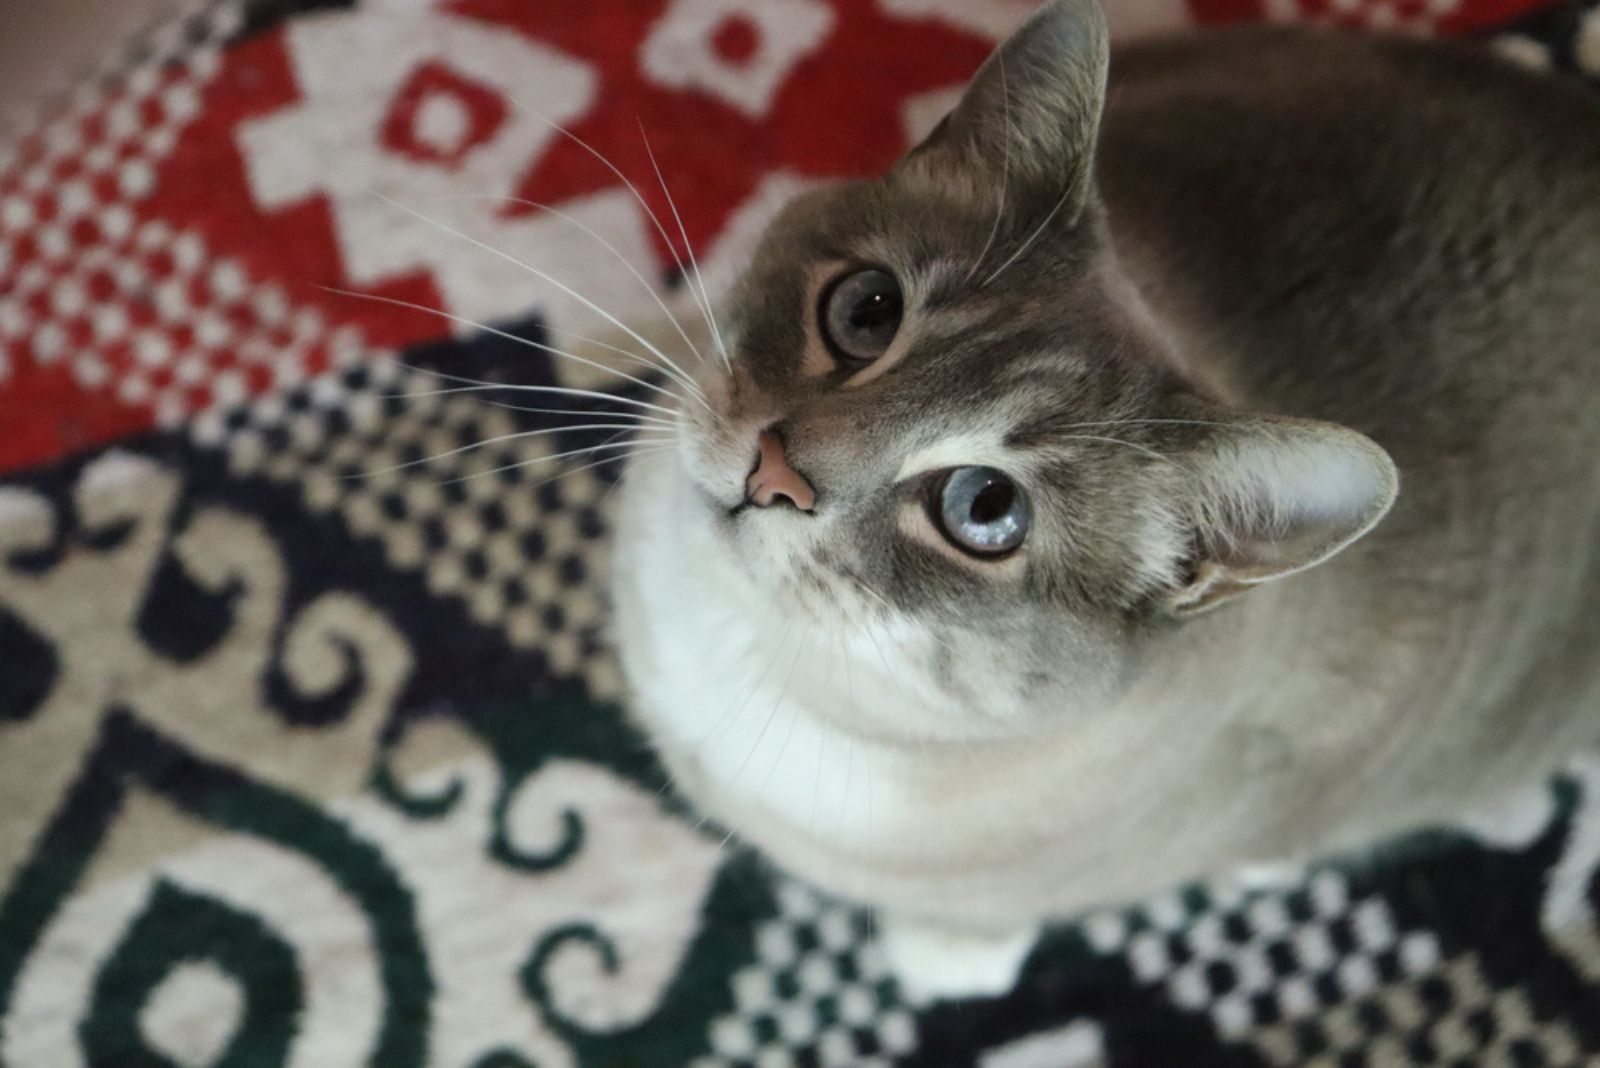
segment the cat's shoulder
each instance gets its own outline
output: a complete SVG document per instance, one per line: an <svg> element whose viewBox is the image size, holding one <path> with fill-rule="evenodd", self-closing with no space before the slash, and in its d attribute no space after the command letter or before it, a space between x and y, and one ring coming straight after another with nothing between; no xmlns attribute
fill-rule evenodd
<svg viewBox="0 0 1600 1068"><path fill-rule="evenodd" d="M1379 103L1389 110L1426 111L1444 105L1479 106L1497 114L1537 107L1559 121L1588 120L1600 136L1600 98L1571 76L1518 64L1482 42L1354 32L1324 27L1252 25L1163 36L1125 44L1112 53L1110 107L1178 96L1258 107L1276 100L1282 107L1318 98L1341 101L1352 109Z"/></svg>

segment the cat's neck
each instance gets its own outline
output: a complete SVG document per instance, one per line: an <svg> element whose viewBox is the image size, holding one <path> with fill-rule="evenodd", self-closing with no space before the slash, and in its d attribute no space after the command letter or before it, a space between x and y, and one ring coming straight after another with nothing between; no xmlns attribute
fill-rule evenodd
<svg viewBox="0 0 1600 1068"><path fill-rule="evenodd" d="M650 601L641 618L673 618L675 625L624 636L624 653L640 660L631 671L652 680L653 733L714 791L792 812L828 811L846 834L855 825L864 839L893 803L891 782L907 797L953 779L964 782L968 801L986 789L1015 794L1005 770L1038 765L1041 774L1059 777L1063 752L1071 749L1071 766L1121 767L1130 752L1184 753L1226 725L1248 720L1247 710L1291 704L1298 689L1318 684L1298 652L1346 616L1337 582L1318 598L1315 618L1265 590L1159 639L1161 647L1149 650L1134 688L1109 705L1066 719L1007 730L916 729L907 703L923 701L927 721L959 722L962 709L936 707L942 696L911 693L907 659L937 653L919 627L882 618L858 632L797 612L778 617L752 592L749 577L714 543L706 523L688 521L674 510L698 507L678 480L657 476L652 494L626 494L622 522L649 526L651 537L631 539L629 558L617 561L620 594ZM1115 787L1090 780L1080 783L1086 794ZM652 514L629 517L627 507L648 508ZM1268 735L1278 727L1269 721L1259 728Z"/></svg>

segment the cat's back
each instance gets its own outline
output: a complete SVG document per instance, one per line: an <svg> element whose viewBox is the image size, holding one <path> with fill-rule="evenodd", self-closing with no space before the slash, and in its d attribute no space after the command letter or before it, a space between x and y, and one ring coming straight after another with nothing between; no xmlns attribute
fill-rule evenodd
<svg viewBox="0 0 1600 1068"><path fill-rule="evenodd" d="M1468 423L1490 416L1508 387L1537 376L1584 385L1600 401L1600 94L1560 76L1517 68L1480 45L1283 28L1251 28L1155 41L1116 52L1101 148L1100 183L1131 270L1167 314L1181 321L1199 358L1256 399L1382 431L1387 398L1416 416L1418 403L1434 397Z"/></svg>
<svg viewBox="0 0 1600 1068"><path fill-rule="evenodd" d="M1368 434L1394 456L1402 477L1400 499L1375 532L1282 596L1344 599L1360 619L1328 654L1356 663L1407 662L1419 698L1486 713L1455 720L1459 752L1425 753L1441 767L1486 767L1493 752L1513 777L1538 762L1511 754L1506 738L1521 737L1531 746L1565 735L1600 695L1593 650L1600 639L1600 175L1600 94L1559 76L1517 68L1481 46L1289 29L1255 29L1150 43L1115 54L1098 174L1119 251L1200 376L1245 406L1337 421Z"/></svg>

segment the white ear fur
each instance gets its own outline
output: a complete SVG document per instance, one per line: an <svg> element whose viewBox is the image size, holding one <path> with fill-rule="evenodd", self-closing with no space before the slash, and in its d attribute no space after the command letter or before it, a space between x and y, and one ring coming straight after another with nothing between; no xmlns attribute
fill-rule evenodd
<svg viewBox="0 0 1600 1068"><path fill-rule="evenodd" d="M1390 456L1363 434L1332 424L1306 420L1266 419L1239 423L1204 443L1185 458L1192 470L1193 523L1198 549L1192 579L1170 596L1169 607L1177 614L1196 613L1261 583L1298 572L1326 560L1364 535L1386 514L1398 493L1398 472Z"/></svg>

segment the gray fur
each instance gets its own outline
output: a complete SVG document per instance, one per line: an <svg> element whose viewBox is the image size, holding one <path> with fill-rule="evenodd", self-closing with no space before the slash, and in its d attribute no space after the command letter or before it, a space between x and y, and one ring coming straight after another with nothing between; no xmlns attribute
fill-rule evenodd
<svg viewBox="0 0 1600 1068"><path fill-rule="evenodd" d="M629 476L617 585L624 659L646 724L694 800L809 877L881 905L948 924L999 927L1121 897L1246 861L1321 853L1448 815L1548 770L1600 723L1600 107L1578 87L1513 68L1478 48L1275 28L1202 34L1120 51L1103 98L1104 22L1088 0L1058 0L985 66L956 114L884 179L833 186L798 200L773 225L726 311L735 334L733 374L706 377L716 419L688 405L681 481L686 510L765 606L846 635L893 623L928 636L890 650L906 709L866 707L824 676L847 668L821 654L789 703L885 749L940 831L923 840L910 822L893 848L863 852L734 792L666 731L651 659L671 621L648 610L645 542L662 538L656 479ZM1022 468L1037 521L1023 552L1001 566L963 561L916 531L926 481L895 476L917 451L997 428ZM870 381L812 364L815 273L847 263L887 265L908 291L907 349ZM816 515L737 512L754 432L773 423L818 495Z"/></svg>

